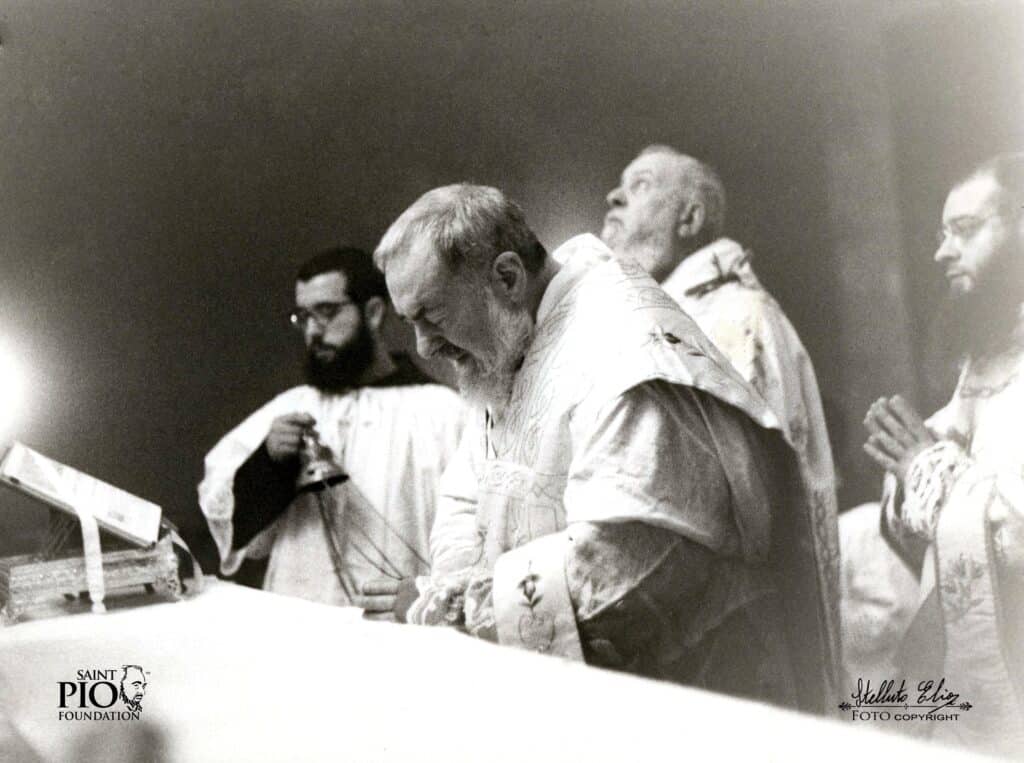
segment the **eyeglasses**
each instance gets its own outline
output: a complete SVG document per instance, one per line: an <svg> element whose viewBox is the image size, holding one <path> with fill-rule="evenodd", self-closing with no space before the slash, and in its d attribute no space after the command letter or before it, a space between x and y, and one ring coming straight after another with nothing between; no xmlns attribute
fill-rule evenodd
<svg viewBox="0 0 1024 763"><path fill-rule="evenodd" d="M939 246L943 245L948 238L954 238L962 242L966 242L975 236L989 220L1000 216L999 211L983 217L969 215L956 218L949 225L945 225L936 232L936 239Z"/></svg>
<svg viewBox="0 0 1024 763"><path fill-rule="evenodd" d="M310 309L298 308L288 313L288 320L291 327L297 331L301 332L305 331L308 321L313 320L321 330L325 329L347 306L357 304L353 301L349 300L341 302L326 302L318 303Z"/></svg>

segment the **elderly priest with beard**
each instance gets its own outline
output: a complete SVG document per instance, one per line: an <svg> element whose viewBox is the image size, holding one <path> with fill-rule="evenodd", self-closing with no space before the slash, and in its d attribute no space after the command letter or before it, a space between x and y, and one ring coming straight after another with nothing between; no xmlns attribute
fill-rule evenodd
<svg viewBox="0 0 1024 763"><path fill-rule="evenodd" d="M362 606L369 614L388 618L400 579L427 572L428 536L433 521L438 481L456 447L465 417L462 403L451 389L432 383L403 356L389 354L378 336L387 307L387 289L369 254L353 247L323 251L298 270L291 325L302 333L306 347L306 384L282 392L227 434L208 454L198 498L220 552L222 573L235 574L244 558L270 558L264 585L267 590L324 603ZM297 486L304 456L311 451L317 458L342 466L330 485L314 483L301 492Z"/></svg>
<svg viewBox="0 0 1024 763"><path fill-rule="evenodd" d="M464 184L435 189L417 200L389 229L375 254L398 312L414 326L421 355L442 355L454 364L462 394L477 408L444 479L431 543L432 573L416 580L416 595L397 607L410 623L454 625L483 638L643 675L820 712L829 670L822 602L811 555L807 509L794 459L778 432L778 421L692 322L637 263L619 261L593 236L576 237L550 256L525 222L520 209L495 189Z"/></svg>

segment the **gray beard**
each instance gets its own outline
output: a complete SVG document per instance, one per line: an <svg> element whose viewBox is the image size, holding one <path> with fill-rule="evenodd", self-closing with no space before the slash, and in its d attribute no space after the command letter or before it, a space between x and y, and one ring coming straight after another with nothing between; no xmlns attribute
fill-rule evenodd
<svg viewBox="0 0 1024 763"><path fill-rule="evenodd" d="M471 359L468 365L456 365L456 377L460 393L471 406L488 410L497 418L501 418L509 404L515 379L533 336L533 321L525 311L519 312L504 308L488 296L488 316L491 328L495 335L496 350L493 357L483 360Z"/></svg>
<svg viewBox="0 0 1024 763"><path fill-rule="evenodd" d="M673 240L671 235L648 233L642 236L634 236L627 241L622 241L617 245L612 244L613 239L605 242L613 252L617 258L635 261L657 281L662 282L670 275L678 264L677 257L673 252Z"/></svg>

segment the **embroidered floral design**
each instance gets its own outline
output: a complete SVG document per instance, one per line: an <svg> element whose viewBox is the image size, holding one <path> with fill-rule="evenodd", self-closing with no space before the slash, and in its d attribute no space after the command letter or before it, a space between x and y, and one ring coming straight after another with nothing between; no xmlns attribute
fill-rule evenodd
<svg viewBox="0 0 1024 763"><path fill-rule="evenodd" d="M976 582L984 577L984 570L982 565L972 558L961 553L944 574L941 583L941 588L943 607L948 622L955 623L962 619L969 611L983 602L982 598L973 596L973 589Z"/></svg>
<svg viewBox="0 0 1024 763"><path fill-rule="evenodd" d="M921 452L911 463L906 480L906 492L912 499L904 502L902 520L907 530L918 537L929 541L933 538L939 514L953 485L965 468L963 453L959 447L950 441L942 440Z"/></svg>
<svg viewBox="0 0 1024 763"><path fill-rule="evenodd" d="M543 653L550 650L555 638L555 624L553 619L549 614L539 613L535 609L542 599L542 595L538 593L537 586L540 577L528 568L527 573L518 585L523 597L520 606L527 607L529 611L521 615L518 621L518 630L521 641L526 648Z"/></svg>
<svg viewBox="0 0 1024 763"><path fill-rule="evenodd" d="M840 614L839 610L840 588L839 572L840 568L840 549L832 505L826 490L815 490L811 496L811 530L814 537L815 555L825 607L826 624L834 660L838 662L841 649L839 637Z"/></svg>
<svg viewBox="0 0 1024 763"><path fill-rule="evenodd" d="M519 582L518 587L522 591L525 604L521 605L529 607L532 612L543 597L537 593L537 583L539 576L535 573L530 572Z"/></svg>

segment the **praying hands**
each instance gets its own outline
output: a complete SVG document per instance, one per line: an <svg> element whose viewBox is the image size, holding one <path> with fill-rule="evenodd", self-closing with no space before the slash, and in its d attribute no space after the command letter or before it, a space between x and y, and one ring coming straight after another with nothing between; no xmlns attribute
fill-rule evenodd
<svg viewBox="0 0 1024 763"><path fill-rule="evenodd" d="M889 398L879 398L869 409L864 421L870 435L863 447L866 453L884 469L894 474L902 486L905 482L910 465L916 456L937 441L915 410L900 395Z"/></svg>

